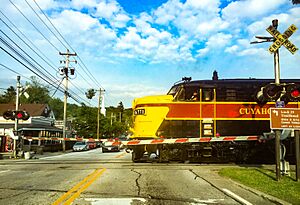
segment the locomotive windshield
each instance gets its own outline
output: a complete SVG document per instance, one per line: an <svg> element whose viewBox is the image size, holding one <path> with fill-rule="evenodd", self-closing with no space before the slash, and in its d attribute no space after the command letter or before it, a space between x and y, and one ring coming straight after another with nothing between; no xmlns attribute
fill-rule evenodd
<svg viewBox="0 0 300 205"><path fill-rule="evenodd" d="M167 94L168 95L170 95L175 96L175 95L179 90L180 86L173 86Z"/></svg>

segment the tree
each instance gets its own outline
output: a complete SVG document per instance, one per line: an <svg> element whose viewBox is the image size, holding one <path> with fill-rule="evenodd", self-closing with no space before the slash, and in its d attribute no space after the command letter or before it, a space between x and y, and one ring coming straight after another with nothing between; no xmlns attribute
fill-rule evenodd
<svg viewBox="0 0 300 205"><path fill-rule="evenodd" d="M0 103L15 103L16 99L16 89L12 86L10 86L4 93L4 94L0 96Z"/></svg>
<svg viewBox="0 0 300 205"><path fill-rule="evenodd" d="M56 120L63 120L63 110L64 106L63 101L62 101L58 98L53 98L49 100L48 104L49 106L52 110L55 116Z"/></svg>
<svg viewBox="0 0 300 205"><path fill-rule="evenodd" d="M38 79L34 76L31 77L31 82L26 82L26 87L27 87L26 91L29 95L29 98L24 97L26 96L21 95L20 98L20 102L23 103L43 104L47 104L50 100L51 98L49 94L50 93L49 88L49 87L44 85L38 81Z"/></svg>
<svg viewBox="0 0 300 205"><path fill-rule="evenodd" d="M92 136L96 136L97 124L97 108L94 108L83 105L77 109L77 112L73 112L74 121L72 123L79 136L87 137Z"/></svg>
<svg viewBox="0 0 300 205"><path fill-rule="evenodd" d="M300 0L292 0L292 3L295 4L300 4Z"/></svg>
<svg viewBox="0 0 300 205"><path fill-rule="evenodd" d="M92 99L95 95L96 91L93 89L89 89L85 94L88 99Z"/></svg>

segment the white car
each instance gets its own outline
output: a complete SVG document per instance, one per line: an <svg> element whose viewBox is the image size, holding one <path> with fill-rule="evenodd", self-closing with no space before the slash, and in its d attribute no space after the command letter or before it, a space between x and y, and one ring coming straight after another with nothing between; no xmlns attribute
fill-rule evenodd
<svg viewBox="0 0 300 205"><path fill-rule="evenodd" d="M73 151L84 151L89 150L89 146L87 142L83 141L81 142L76 142L73 147Z"/></svg>
<svg viewBox="0 0 300 205"><path fill-rule="evenodd" d="M107 141L103 143L102 146L102 151L103 153L108 152L114 152L114 151L118 152L120 151L120 147L121 143L120 141Z"/></svg>

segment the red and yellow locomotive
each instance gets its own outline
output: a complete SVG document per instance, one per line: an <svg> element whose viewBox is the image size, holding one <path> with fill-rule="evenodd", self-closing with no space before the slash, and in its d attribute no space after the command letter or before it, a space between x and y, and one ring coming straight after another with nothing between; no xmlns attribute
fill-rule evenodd
<svg viewBox="0 0 300 205"><path fill-rule="evenodd" d="M260 142L273 136L270 127L270 108L275 106L275 102L266 102L270 99L274 101L277 98L285 99L286 107L298 108L300 95L299 93L300 85L300 80L293 79L285 80L281 80L281 86L271 84L275 80L267 79L218 79L216 71L212 80L205 80L193 81L189 78L183 78L183 81L174 85L166 95L156 96L151 96L135 99L133 103L134 120L132 131L132 141L127 142L127 147L133 151L132 154L133 161L139 161L145 158L145 154L149 157L156 158L160 161L180 160L181 161L217 161L232 160L245 161L258 152L265 149ZM290 89L291 85L295 90Z"/></svg>

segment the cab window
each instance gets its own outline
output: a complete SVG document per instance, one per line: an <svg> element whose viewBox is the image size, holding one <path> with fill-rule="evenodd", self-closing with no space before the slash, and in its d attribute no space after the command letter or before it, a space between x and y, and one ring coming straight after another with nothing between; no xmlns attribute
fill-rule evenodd
<svg viewBox="0 0 300 205"><path fill-rule="evenodd" d="M203 89L202 92L202 101L213 101L214 100L213 93L213 89Z"/></svg>

